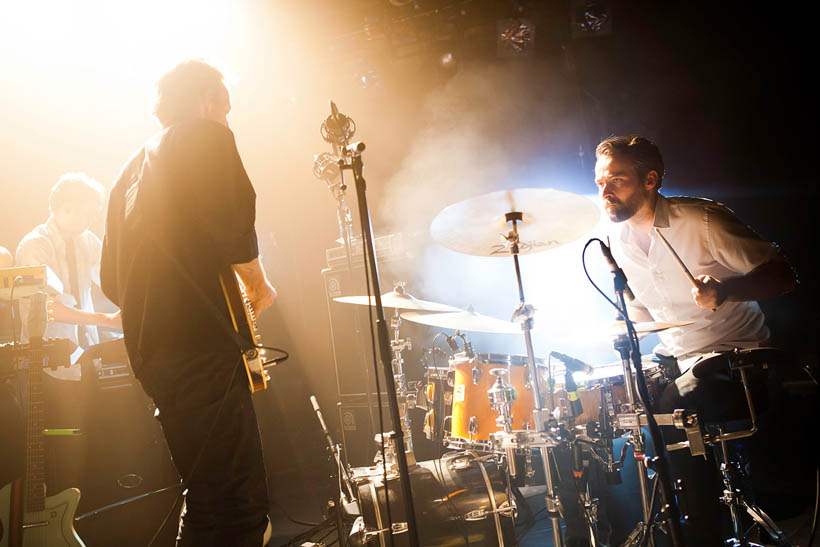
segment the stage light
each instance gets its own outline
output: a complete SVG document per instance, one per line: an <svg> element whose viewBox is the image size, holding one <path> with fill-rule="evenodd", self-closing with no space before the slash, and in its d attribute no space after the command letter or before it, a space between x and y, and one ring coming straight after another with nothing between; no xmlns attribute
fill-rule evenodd
<svg viewBox="0 0 820 547"><path fill-rule="evenodd" d="M497 21L496 25L497 47L497 56L502 57L525 56L533 55L535 48L535 26L533 22L527 19L521 18L514 19L502 19Z"/></svg>
<svg viewBox="0 0 820 547"><path fill-rule="evenodd" d="M612 6L608 0L573 0L571 8L571 21L572 35L576 38L583 37L600 36L610 34L612 30Z"/></svg>

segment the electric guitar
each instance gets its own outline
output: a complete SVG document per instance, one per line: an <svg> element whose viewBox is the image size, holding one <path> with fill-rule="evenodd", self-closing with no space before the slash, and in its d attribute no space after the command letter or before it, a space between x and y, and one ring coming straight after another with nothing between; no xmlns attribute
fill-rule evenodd
<svg viewBox="0 0 820 547"><path fill-rule="evenodd" d="M231 266L226 266L219 274L220 285L224 294L234 330L244 343L240 346L251 393L266 389L269 376L263 365L263 357L258 348L261 338L257 328L256 315L249 298L240 279Z"/></svg>
<svg viewBox="0 0 820 547"><path fill-rule="evenodd" d="M0 488L0 547L49 547L56 546L85 547L73 527L74 517L80 498L80 491L75 488L69 488L53 496L46 496L45 473L45 445L43 435L45 408L43 394L43 357L46 351L29 353L28 366L28 411L26 437L26 479L19 479Z"/></svg>

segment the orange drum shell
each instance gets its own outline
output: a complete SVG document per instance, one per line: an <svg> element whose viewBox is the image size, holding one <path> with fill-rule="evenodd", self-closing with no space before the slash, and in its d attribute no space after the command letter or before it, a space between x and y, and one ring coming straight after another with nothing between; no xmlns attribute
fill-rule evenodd
<svg viewBox="0 0 820 547"><path fill-rule="evenodd" d="M508 368L509 372L508 382L515 388L516 398L512 404L513 430L522 430L533 426L532 413L535 408L534 396L531 388L526 387L530 369L526 366L479 362L474 359L452 363L454 378L451 430L451 436L467 439L489 440L490 434L500 429L496 424L497 412L490 407L487 393L497 378L489 372L496 368ZM471 417L476 417L478 428L476 434L470 435L469 426ZM477 384L473 382L473 369L475 365L480 372Z"/></svg>

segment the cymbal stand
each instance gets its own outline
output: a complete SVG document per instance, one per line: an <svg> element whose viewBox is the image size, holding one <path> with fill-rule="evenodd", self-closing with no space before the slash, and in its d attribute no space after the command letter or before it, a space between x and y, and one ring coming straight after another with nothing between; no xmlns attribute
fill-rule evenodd
<svg viewBox="0 0 820 547"><path fill-rule="evenodd" d="M511 223L512 229L505 237L509 244L511 254L514 262L519 296L519 303L511 319L521 321L526 347L535 405L533 416L537 432L546 432L548 423L552 418L551 409L555 407L552 385L552 378L548 377L548 385L549 409L545 409L539 386L539 375L536 365L531 333L534 321L534 308L525 301L519 261L519 234L517 228L517 223L523 220L523 214L519 212L507 212L505 216L507 223ZM555 489L551 466L551 447L540 445L540 450L545 472L546 487L545 504L552 526L553 540L555 547L563 547L564 543L560 522L561 518L561 505Z"/></svg>
<svg viewBox="0 0 820 547"><path fill-rule="evenodd" d="M385 369L386 388L391 418L395 431L396 446L404 446L403 434L393 371L389 336L381 297L378 265L376 260L373 230L366 193L366 181L363 175L364 166L361 154L365 149L364 143L358 142L350 144L345 143L343 156L339 161L339 167L343 177L345 169L351 171L354 177L362 235L364 255L367 259L367 269L370 275L370 281L375 301L377 344L381 362ZM407 457L403 450L397 450L396 457L407 523L408 542L411 547L416 547L420 544L411 487ZM335 105L331 102L331 117L336 118L340 117Z"/></svg>
<svg viewBox="0 0 820 547"><path fill-rule="evenodd" d="M598 511L599 499L592 497L588 477L584 479L584 488L581 494L580 499L583 505L583 512L587 524L589 535L589 541L590 547L597 547L600 545L598 541Z"/></svg>
<svg viewBox="0 0 820 547"><path fill-rule="evenodd" d="M418 394L409 392L406 377L403 371L403 351L412 349L412 343L410 338L400 339L401 318L399 309L395 307L391 322L391 327L393 335L390 345L393 356L391 363L394 374L394 379L401 423L400 427L403 433L404 449L407 456L408 465L415 465L415 461L408 410L415 407ZM399 282L394 285L395 292L404 293L404 283Z"/></svg>

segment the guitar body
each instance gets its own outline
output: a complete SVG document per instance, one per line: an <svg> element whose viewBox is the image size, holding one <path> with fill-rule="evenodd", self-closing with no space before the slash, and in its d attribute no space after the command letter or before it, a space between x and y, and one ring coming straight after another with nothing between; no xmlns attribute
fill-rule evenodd
<svg viewBox="0 0 820 547"><path fill-rule="evenodd" d="M74 517L80 498L80 491L75 488L69 488L56 495L45 498L45 508L41 511L22 513L22 497L15 492L17 483L11 483L0 489L0 547L86 547L73 528ZM22 528L18 516L23 515Z"/></svg>
<svg viewBox="0 0 820 547"><path fill-rule="evenodd" d="M266 389L268 376L263 364L263 356L257 347L261 340L257 328L255 312L239 278L230 265L221 271L219 275L219 280L227 305L231 317L233 328L246 343L243 349L243 360L249 384L249 388L252 393Z"/></svg>

